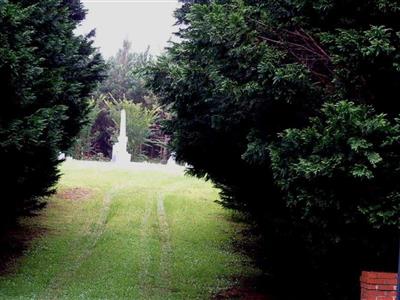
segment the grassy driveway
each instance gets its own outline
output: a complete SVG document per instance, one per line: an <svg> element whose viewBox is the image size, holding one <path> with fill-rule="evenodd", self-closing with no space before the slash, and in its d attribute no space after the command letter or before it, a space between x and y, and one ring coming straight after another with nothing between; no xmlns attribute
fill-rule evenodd
<svg viewBox="0 0 400 300"><path fill-rule="evenodd" d="M233 285L232 279L253 272L243 257L233 251L231 243L236 225L229 223L228 213L213 202L219 196L209 183L183 175L182 168L137 164L124 168L118 168L109 163L96 163L72 161L62 165L63 176L58 188L58 194L51 199L47 208L38 218L25 221L24 226L35 227L41 232L9 273L0 277L0 299L209 299L215 292Z"/></svg>

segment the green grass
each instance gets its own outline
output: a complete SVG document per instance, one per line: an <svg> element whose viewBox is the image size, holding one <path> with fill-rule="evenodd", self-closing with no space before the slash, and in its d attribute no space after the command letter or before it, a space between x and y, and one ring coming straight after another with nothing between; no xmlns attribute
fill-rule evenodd
<svg viewBox="0 0 400 300"><path fill-rule="evenodd" d="M231 242L235 235L236 225L230 222L228 213L213 201L218 198L218 193L209 183L183 175L181 169L162 166L145 168L139 165L128 168L117 168L108 163L93 163L72 161L62 165L63 176L58 188L62 192L77 187L90 189L90 195L82 200L64 199L59 196L51 197L48 206L39 217L25 221L27 226L45 228L46 233L35 239L27 251L18 261L14 271L0 278L0 299L209 299L217 292L233 285L232 278L250 275L254 271L249 265L247 260L232 249Z"/></svg>

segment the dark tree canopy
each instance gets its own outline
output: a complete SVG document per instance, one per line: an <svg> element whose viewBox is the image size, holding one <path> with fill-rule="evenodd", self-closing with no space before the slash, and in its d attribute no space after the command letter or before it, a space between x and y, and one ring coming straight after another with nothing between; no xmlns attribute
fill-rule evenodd
<svg viewBox="0 0 400 300"><path fill-rule="evenodd" d="M72 0L25 0L23 1L0 1L0 74L2 107L0 111L0 163L3 172L0 217L1 223L15 222L16 216L30 213L44 205L40 198L51 193L53 184L57 181L59 174L57 169L59 153L68 149L84 123L88 110L87 96L94 90L98 82L102 77L103 62L101 57L92 46L93 32L87 36L76 36L73 32L76 27L86 16L80 1Z"/></svg>
<svg viewBox="0 0 400 300"><path fill-rule="evenodd" d="M400 111L400 107L393 95L397 94L400 71L400 2L387 0L351 1L270 0L222 1L184 1L184 7L176 12L178 23L184 24L179 33L182 40L174 45L149 71L149 84L164 106L169 108L172 117L165 127L172 136L172 146L177 155L177 159L188 163L192 174L209 178L222 190L222 204L246 212L264 234L265 242L266 270L286 284L288 273L316 284L315 295L305 294L316 299L353 299L358 293L358 276L362 268L392 271L395 267L396 243L399 226L399 187L396 182L398 166L398 123L395 119ZM297 297L305 285L300 284L295 290Z"/></svg>

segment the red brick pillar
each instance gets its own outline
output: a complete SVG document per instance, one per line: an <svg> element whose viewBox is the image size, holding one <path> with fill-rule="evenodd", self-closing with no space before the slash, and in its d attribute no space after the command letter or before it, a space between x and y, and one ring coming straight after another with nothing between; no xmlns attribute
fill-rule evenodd
<svg viewBox="0 0 400 300"><path fill-rule="evenodd" d="M397 278L397 273L367 272L363 272L360 279L361 287L361 300L396 300Z"/></svg>

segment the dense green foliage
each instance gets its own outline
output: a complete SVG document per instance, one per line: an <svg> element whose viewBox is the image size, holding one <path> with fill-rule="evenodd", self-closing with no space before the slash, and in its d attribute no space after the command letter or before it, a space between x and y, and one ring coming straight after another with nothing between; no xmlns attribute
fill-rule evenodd
<svg viewBox="0 0 400 300"><path fill-rule="evenodd" d="M90 110L86 118L86 123L75 140L73 146L68 150L68 155L76 159L82 160L95 158L98 159L105 159L111 155L111 140L115 130L115 125L110 116L109 111L106 106L104 97L90 99Z"/></svg>
<svg viewBox="0 0 400 300"><path fill-rule="evenodd" d="M319 118L312 119L310 126L302 129L288 129L281 136L280 141L270 147L271 151L272 164L277 184L286 192L288 206L297 207L301 217L308 220L320 228L340 224L346 224L347 229L358 224L368 224L372 227L378 228L394 226L398 226L399 221L400 201L399 165L400 161L400 128L398 119L391 122L382 114L376 115L372 110L343 101L336 104L325 104L322 110L323 115Z"/></svg>
<svg viewBox="0 0 400 300"><path fill-rule="evenodd" d="M75 36L72 32L86 15L79 1L44 0L38 1L10 1L0 0L0 74L2 107L0 111L0 162L3 172L0 217L1 223L15 222L16 216L32 212L44 205L39 198L52 192L52 186L59 177L57 169L59 152L67 150L83 125L88 109L88 103L85 99L95 87L97 82L102 76L103 63L100 55L96 54L91 41L92 33L87 36Z"/></svg>
<svg viewBox="0 0 400 300"><path fill-rule="evenodd" d="M399 225L399 187L395 180L398 173L398 123L395 119L400 111L400 106L394 99L400 77L400 14L400 3L382 0L359 1L257 0L218 0L214 1L188 1L176 14L178 21L184 25L178 34L182 38L149 70L149 84L164 106L170 109L172 117L165 127L172 136L172 146L177 154L177 159L188 163L192 174L209 177L222 191L223 205L247 212L262 231L265 239L266 269L287 285L288 272L316 285L311 296L308 286L299 280L299 286L293 290L297 296L307 287L307 298L326 299L353 299L358 293L358 276L362 268L390 271L395 268L396 242Z"/></svg>

